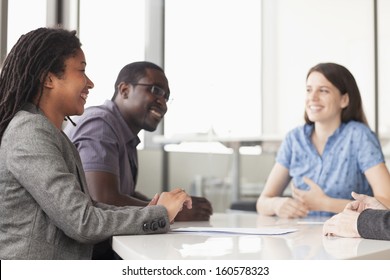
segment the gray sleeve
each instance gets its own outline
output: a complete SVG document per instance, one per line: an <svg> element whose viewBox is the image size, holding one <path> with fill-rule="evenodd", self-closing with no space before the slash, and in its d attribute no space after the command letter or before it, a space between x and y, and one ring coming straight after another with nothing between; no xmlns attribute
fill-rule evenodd
<svg viewBox="0 0 390 280"><path fill-rule="evenodd" d="M88 195L83 192L80 181L78 172L70 172L69 165L76 164L75 160L68 157L72 150L64 148L64 143L61 139L62 135L50 124L42 118L35 118L29 122L21 123L18 128L13 130L8 141L9 147L7 154L8 169L12 173L18 184L24 187L33 198L38 210L45 214L55 225L71 238L83 243L96 243L114 235L121 235L163 233L168 231L170 226L167 211L164 206L154 206L141 208L137 207L104 207L105 209L94 206ZM83 172L82 168L79 172Z"/></svg>
<svg viewBox="0 0 390 280"><path fill-rule="evenodd" d="M357 223L358 231L360 235L364 238L372 239L385 240L390 240L390 210L382 210L366 209L359 215Z"/></svg>

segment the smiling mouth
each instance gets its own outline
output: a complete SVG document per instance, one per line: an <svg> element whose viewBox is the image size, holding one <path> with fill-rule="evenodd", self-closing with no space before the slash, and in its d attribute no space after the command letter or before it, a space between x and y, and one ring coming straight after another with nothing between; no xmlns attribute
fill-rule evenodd
<svg viewBox="0 0 390 280"><path fill-rule="evenodd" d="M163 115L161 112L154 109L151 109L150 111L152 115L159 119L162 119Z"/></svg>
<svg viewBox="0 0 390 280"><path fill-rule="evenodd" d="M88 95L87 93L81 93L81 98L85 100L86 101L87 101Z"/></svg>
<svg viewBox="0 0 390 280"><path fill-rule="evenodd" d="M322 107L320 106L311 105L313 106L309 106L309 110L313 112L316 112L322 109Z"/></svg>

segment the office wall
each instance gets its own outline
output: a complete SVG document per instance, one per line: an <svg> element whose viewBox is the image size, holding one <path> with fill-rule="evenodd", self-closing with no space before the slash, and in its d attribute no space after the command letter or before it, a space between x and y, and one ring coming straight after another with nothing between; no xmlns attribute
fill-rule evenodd
<svg viewBox="0 0 390 280"><path fill-rule="evenodd" d="M163 172L162 163L162 151L158 150L139 150L138 154L139 160L139 169L137 186L137 190L140 191L150 197L153 197L157 192L161 192L162 172Z"/></svg>

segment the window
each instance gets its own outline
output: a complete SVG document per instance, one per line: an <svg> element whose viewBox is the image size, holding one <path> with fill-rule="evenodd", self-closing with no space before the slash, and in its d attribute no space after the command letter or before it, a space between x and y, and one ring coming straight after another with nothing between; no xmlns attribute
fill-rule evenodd
<svg viewBox="0 0 390 280"><path fill-rule="evenodd" d="M16 43L20 36L32 30L37 28L46 26L46 0L38 0L34 1L28 0L13 0L8 2L8 27L7 50L7 54Z"/></svg>
<svg viewBox="0 0 390 280"><path fill-rule="evenodd" d="M110 1L80 0L80 38L87 62L87 74L94 83L95 87L91 90L87 100L86 107L104 104L105 100L110 100L114 92L114 86L118 73L126 64L145 59L145 4L144 0L114 0ZM138 146L139 150L144 147L143 139L145 134L142 130L138 135L142 142Z"/></svg>
<svg viewBox="0 0 390 280"><path fill-rule="evenodd" d="M261 135L261 0L165 0L165 70L170 83L171 93L173 100L165 117L164 130L165 136L199 133L208 133L212 132L222 137L249 137Z"/></svg>
<svg viewBox="0 0 390 280"><path fill-rule="evenodd" d="M129 63L140 60L144 60L145 32L145 5L144 0L114 0L110 1L80 0L80 32L79 36L82 43L82 47L87 60L87 74L95 85L88 98L86 106L98 105L102 104L106 100L111 98L114 92L114 84L118 74L122 67Z"/></svg>
<svg viewBox="0 0 390 280"><path fill-rule="evenodd" d="M390 156L390 146L388 142L390 138L390 113L389 109L390 103L390 85L388 81L390 77L390 7L390 1L384 0L380 0L378 3L378 74L379 106L379 134L388 140L384 149L388 157Z"/></svg>
<svg viewBox="0 0 390 280"><path fill-rule="evenodd" d="M264 30L268 33L263 39L264 43L264 75L263 90L263 133L284 134L298 125L303 124L306 76L309 68L320 62L334 62L346 66L353 74L357 82L362 95L364 109L371 127L373 130L375 125L374 114L374 61L373 4L371 0L293 0L281 0L277 1L265 1L267 10L263 10L267 26Z"/></svg>

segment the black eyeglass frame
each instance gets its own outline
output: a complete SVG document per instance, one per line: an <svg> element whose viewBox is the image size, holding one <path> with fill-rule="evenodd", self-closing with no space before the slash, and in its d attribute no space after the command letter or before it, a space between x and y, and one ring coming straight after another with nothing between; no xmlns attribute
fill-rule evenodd
<svg viewBox="0 0 390 280"><path fill-rule="evenodd" d="M153 84L139 83L134 83L133 86L145 86L150 87L149 91L154 95L158 97L164 97L164 99L167 103L168 102L170 97L170 93L165 91L164 89L158 86Z"/></svg>

